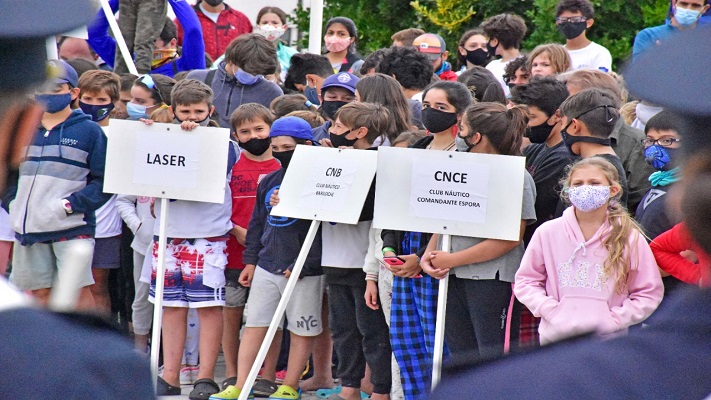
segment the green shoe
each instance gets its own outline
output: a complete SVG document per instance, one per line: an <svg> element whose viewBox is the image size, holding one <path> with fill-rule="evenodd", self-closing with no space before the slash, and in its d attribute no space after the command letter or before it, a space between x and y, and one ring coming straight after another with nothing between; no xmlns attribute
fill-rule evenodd
<svg viewBox="0 0 711 400"><path fill-rule="evenodd" d="M276 392L269 396L269 399L286 400L297 400L301 398L301 390L299 389L298 391L286 385L282 385L278 387Z"/></svg>
<svg viewBox="0 0 711 400"><path fill-rule="evenodd" d="M230 384L226 389L219 393L211 395L208 400L237 400L241 393L241 389L238 388ZM248 399L254 399L254 395L250 392Z"/></svg>

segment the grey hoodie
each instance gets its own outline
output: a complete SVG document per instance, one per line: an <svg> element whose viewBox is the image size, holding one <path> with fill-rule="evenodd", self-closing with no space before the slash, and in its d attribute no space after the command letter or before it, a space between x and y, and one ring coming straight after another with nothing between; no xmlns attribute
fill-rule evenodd
<svg viewBox="0 0 711 400"><path fill-rule="evenodd" d="M222 61L219 65L212 77L211 82L205 82L211 70L195 70L190 72L187 77L189 79L197 79L210 85L214 93L215 115L220 126L226 128L230 128L230 117L233 111L242 104L253 103L257 103L269 108L271 101L284 94L282 89L274 83L261 77L254 85L243 85L231 74L227 72L225 68L226 62Z"/></svg>

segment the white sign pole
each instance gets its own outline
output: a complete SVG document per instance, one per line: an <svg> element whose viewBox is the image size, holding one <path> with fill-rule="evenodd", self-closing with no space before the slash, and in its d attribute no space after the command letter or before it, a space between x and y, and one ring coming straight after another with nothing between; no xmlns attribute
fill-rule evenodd
<svg viewBox="0 0 711 400"><path fill-rule="evenodd" d="M161 210L159 230L159 234L157 268L156 284L154 300L154 305L153 328L151 346L151 368L153 375L153 381L154 389L157 384L159 353L160 349L161 331L163 311L162 307L163 303L163 298L165 274L165 264L167 241L166 231L168 218L169 200L166 198L161 198Z"/></svg>
<svg viewBox="0 0 711 400"><path fill-rule="evenodd" d="M121 33L121 32L109 3L108 0L101 0L101 5L118 46L130 73L135 75L139 75L133 61L132 56Z"/></svg>
<svg viewBox="0 0 711 400"><path fill-rule="evenodd" d="M322 27L323 19L323 0L311 0L310 15L309 40L308 52L314 54L321 54Z"/></svg>
<svg viewBox="0 0 711 400"><path fill-rule="evenodd" d="M267 331L266 336L262 343L258 353L256 359L251 368L238 400L247 400L255 380L269 349L293 291L298 280L302 269L312 245L319 228L321 221L313 220L310 227L285 288L278 305L274 316Z"/></svg>
<svg viewBox="0 0 711 400"><path fill-rule="evenodd" d="M85 260L91 259L94 249L86 240L75 240L76 243L69 254L65 267L59 270L58 276L52 289L49 301L49 308L58 311L70 311L75 310L80 294L81 289L80 282L86 271L86 267Z"/></svg>
<svg viewBox="0 0 711 400"><path fill-rule="evenodd" d="M449 276L449 272L444 278L439 281L439 287L437 303L437 307L436 324L434 346L433 359L433 366L431 387L432 391L437 386L441 379L441 370L443 362L444 341L445 323ZM442 236L442 251L450 252L451 248L451 235L443 234Z"/></svg>
<svg viewBox="0 0 711 400"><path fill-rule="evenodd" d="M46 39L46 46L47 58L50 60L54 60L59 59L58 52L56 37L52 36Z"/></svg>

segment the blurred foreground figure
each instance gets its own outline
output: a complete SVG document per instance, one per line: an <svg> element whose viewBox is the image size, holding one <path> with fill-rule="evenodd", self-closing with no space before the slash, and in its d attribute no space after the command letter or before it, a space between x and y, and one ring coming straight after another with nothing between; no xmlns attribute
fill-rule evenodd
<svg viewBox="0 0 711 400"><path fill-rule="evenodd" d="M6 366L0 376L0 386L3 398L84 399L145 399L154 398L148 362L133 352L131 344L100 320L87 316L53 313L33 307L30 300L0 276L0 365ZM50 3L42 0L26 0L19 8L14 0L0 0L0 32L0 97L0 193L4 193L9 174L15 174L27 146L35 133L44 109L31 99L31 94L41 90L47 79L46 38L63 33L86 24L96 12L93 2L86 0L56 0Z"/></svg>
<svg viewBox="0 0 711 400"><path fill-rule="evenodd" d="M707 398L711 393L711 288L695 288L670 299L668 307L656 314L649 326L635 331L624 337L607 341L584 338L544 347L537 351L475 366L463 363L446 371L442 382L431 395L430 399L549 399L594 398L696 399ZM711 53L690 51L711 43L711 29L696 29L693 35L682 33L639 57L624 75L631 91L639 97L681 114L686 122L681 133L685 158L683 187L676 196L691 234L706 253L711 253L711 105L711 79L706 79L711 58ZM708 282L711 266L703 265L704 275L701 282Z"/></svg>

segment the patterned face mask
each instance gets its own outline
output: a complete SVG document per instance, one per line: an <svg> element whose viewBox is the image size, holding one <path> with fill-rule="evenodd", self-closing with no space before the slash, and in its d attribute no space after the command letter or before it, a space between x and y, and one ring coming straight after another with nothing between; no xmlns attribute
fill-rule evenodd
<svg viewBox="0 0 711 400"><path fill-rule="evenodd" d="M568 187L568 197L575 208L582 212L591 212L607 204L610 197L610 186L580 185L582 186Z"/></svg>

